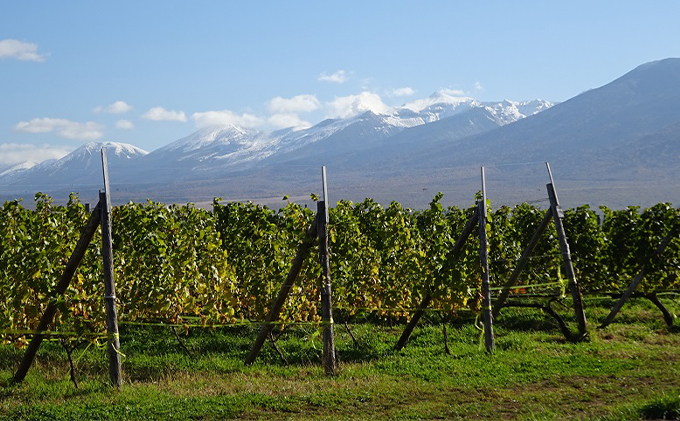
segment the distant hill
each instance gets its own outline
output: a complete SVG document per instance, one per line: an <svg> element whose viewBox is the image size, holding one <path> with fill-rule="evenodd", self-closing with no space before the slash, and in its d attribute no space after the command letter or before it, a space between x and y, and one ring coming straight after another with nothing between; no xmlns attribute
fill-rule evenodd
<svg viewBox="0 0 680 421"><path fill-rule="evenodd" d="M626 174L635 167L644 166L653 171L677 173L680 169L677 136L677 129L680 122L680 59L667 59L642 65L618 79L600 88L591 90L538 114L492 131L466 138L464 142L454 143L443 140L417 156L405 157L404 165L413 165L425 161L434 166L456 162L467 162L490 165L516 161L551 161L563 164L569 177L579 177L585 173L601 176ZM464 159L456 158L462 148L466 152ZM656 145L653 149L650 142Z"/></svg>

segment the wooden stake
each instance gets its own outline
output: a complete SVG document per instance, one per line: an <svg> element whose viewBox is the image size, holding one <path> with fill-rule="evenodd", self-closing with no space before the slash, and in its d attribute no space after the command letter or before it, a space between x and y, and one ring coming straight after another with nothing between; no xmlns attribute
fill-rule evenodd
<svg viewBox="0 0 680 421"><path fill-rule="evenodd" d="M487 214L486 197L486 191L484 167L481 167L482 195L482 200L478 203L479 223L480 256L482 275L482 288L483 300L482 304L483 310L485 344L487 352L493 352L495 349L495 344L493 330L493 318L491 304L488 257L488 246L486 228L487 223L486 218Z"/></svg>
<svg viewBox="0 0 680 421"><path fill-rule="evenodd" d="M578 327L580 339L587 335L587 322L583 307L581 294L576 279L571 258L570 251L562 221L563 213L558 200L549 164L546 162L547 167L551 182L546 185L550 201L553 219L557 232L564 263L564 267L573 301L575 315Z"/></svg>
<svg viewBox="0 0 680 421"><path fill-rule="evenodd" d="M553 310L550 304L552 302L550 301L545 305L537 303L525 303L507 301L504 307L513 307L534 308L538 308L544 311L550 315L556 320L561 331L565 337L568 341L572 341L573 337L572 333L564 321L558 313Z"/></svg>
<svg viewBox="0 0 680 421"><path fill-rule="evenodd" d="M552 210L549 209L527 245L510 277L504 286L493 308L493 317L496 318L506 302L510 292L510 288L514 286L529 260L529 259L542 235L552 218Z"/></svg>
<svg viewBox="0 0 680 421"><path fill-rule="evenodd" d="M12 381L14 383L21 383L24 379L34 360L37 352L42 342L46 335L42 333L48 330L52 322L57 310L56 300L64 294L68 287L77 268L80 263L95 232L99 224L101 211L101 203L98 203L91 214L86 226L82 230L81 235L58 283L52 295L52 299L45 310L36 330L38 333L34 335L29 345L17 371Z"/></svg>
<svg viewBox="0 0 680 421"><path fill-rule="evenodd" d="M277 320L281 310L289 293L291 288L296 280L303 263L308 256L310 248L312 247L317 236L318 224L317 220L320 216L317 214L306 234L304 241L299 247L290 270L270 311L250 352L245 361L245 364L250 365L254 362L273 327L271 323Z"/></svg>
<svg viewBox="0 0 680 421"><path fill-rule="evenodd" d="M358 347L358 342L356 338L353 334L350 328L349 328L347 320L345 320L344 323L345 328L348 333L353 341L355 347Z"/></svg>
<svg viewBox="0 0 680 421"><path fill-rule="evenodd" d="M442 326L445 353L448 355L451 355L451 352L448 345L448 335L446 327L446 322L444 322Z"/></svg>
<svg viewBox="0 0 680 421"><path fill-rule="evenodd" d="M108 339L109 370L110 380L113 385L117 387L122 386L122 376L120 352L120 343L117 319L114 272L113 267L112 236L110 192L108 176L108 167L106 153L106 149L102 148L101 151L103 175L105 190L99 192L99 198L102 205L101 220L102 246L103 269L105 292L105 301Z"/></svg>
<svg viewBox="0 0 680 421"><path fill-rule="evenodd" d="M412 332L432 300L432 294L427 294L423 299L417 311L413 315L406 327L400 338L394 348L398 351L402 349L406 344Z"/></svg>
<svg viewBox="0 0 680 421"><path fill-rule="evenodd" d="M662 313L667 326L673 326L675 317L661 302L656 294L652 292L653 293L646 294L646 298L652 302Z"/></svg>
<svg viewBox="0 0 680 421"><path fill-rule="evenodd" d="M330 270L328 247L328 232L327 219L328 212L325 201L319 201L317 204L317 214L321 216L317 219L318 223L319 257L322 269L323 279L323 284L321 293L322 321L324 325L323 336L323 355L324 367L326 374L333 375L336 370L336 365L332 308L332 296Z"/></svg>
<svg viewBox="0 0 680 421"><path fill-rule="evenodd" d="M400 338L395 346L397 351L402 349L407 343L412 332L432 300L432 296L428 293L424 297L419 306L417 311L412 316ZM464 245L478 223L478 213L476 209L472 216L468 220L461 234L448 255L448 259L457 259L458 256Z"/></svg>
<svg viewBox="0 0 680 421"><path fill-rule="evenodd" d="M617 314L631 296L646 274L647 267L643 266L640 271L614 306L609 314L599 327L600 330L608 326L613 320ZM660 256L674 237L677 226L672 227L668 234L660 243L656 250L657 256ZM666 319L667 323L668 319Z"/></svg>

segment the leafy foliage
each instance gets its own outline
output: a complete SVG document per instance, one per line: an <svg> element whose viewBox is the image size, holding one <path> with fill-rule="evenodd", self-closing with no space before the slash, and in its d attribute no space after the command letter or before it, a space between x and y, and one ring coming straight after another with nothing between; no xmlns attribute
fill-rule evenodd
<svg viewBox="0 0 680 421"><path fill-rule="evenodd" d="M251 203L215 203L211 212L190 205L126 204L114 208L112 218L115 275L120 319L127 321L152 321L179 324L217 325L242 320L263 321L287 274L291 263L314 218L313 210L291 203L277 211ZM476 209L443 208L439 193L425 210L414 211L394 202L385 207L369 198L357 204L343 200L330 210L330 243L334 306L350 314L367 310L386 317L407 318L425 295L432 295L432 306L453 313L465 308L479 311L480 284L479 243L476 229L456 257L450 251ZM642 211L634 207L621 210L601 209L605 219L601 224L595 211L585 206L565 211L564 221L577 277L583 291L621 291L644 265L648 273L641 287L646 291L680 288L680 210L663 203ZM89 216L75 195L66 206L54 206L49 196L36 194L34 211L24 208L19 201L6 202L0 209L0 338L20 346L25 345L25 332L35 329L56 284ZM105 331L100 239L97 233L65 296L58 299L57 329L83 336ZM502 207L489 213L488 233L491 280L498 287L507 279L546 212L527 203L512 207ZM320 321L319 302L321 273L315 247L310 253L281 313L283 322ZM550 226L545 232L519 282L527 287L560 280L562 261L554 227ZM671 240L661 256L655 250L665 237Z"/></svg>

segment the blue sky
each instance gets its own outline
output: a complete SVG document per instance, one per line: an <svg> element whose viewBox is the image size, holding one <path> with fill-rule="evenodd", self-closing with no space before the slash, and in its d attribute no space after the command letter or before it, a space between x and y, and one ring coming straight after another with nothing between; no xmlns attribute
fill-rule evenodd
<svg viewBox="0 0 680 421"><path fill-rule="evenodd" d="M0 3L0 169L27 159L39 160L60 156L90 140L128 142L150 151L187 135L208 124L229 122L265 130L291 125L314 124L328 117L347 116L364 109L381 109L425 97L442 88L481 100L522 100L538 98L562 102L590 88L601 86L648 61L680 56L680 1L594 1L485 1L351 1L337 2L287 1L144 1L105 2L41 1Z"/></svg>

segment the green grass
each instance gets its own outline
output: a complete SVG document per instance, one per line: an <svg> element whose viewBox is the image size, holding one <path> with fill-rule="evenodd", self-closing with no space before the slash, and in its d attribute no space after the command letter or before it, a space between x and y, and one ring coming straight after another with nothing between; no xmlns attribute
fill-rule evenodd
<svg viewBox="0 0 680 421"><path fill-rule="evenodd" d="M194 329L181 338L192 354L187 354L168 328L122 326L121 333L125 384L119 391L109 387L105 350L94 346L76 351L79 388L70 383L65 353L57 342L45 342L24 384L12 386L8 383L24 351L0 345L0 419L20 420L81 419L160 419L324 419L605 419L672 419L680 414L680 336L676 327L667 327L654 307L639 299L627 306L608 329L599 332L594 326L606 315L608 302L588 302L590 340L575 344L564 340L552 320L537 311L514 309L500 316L495 328L497 350L491 356L484 351L479 331L469 322L447 322L451 355L445 354L441 321L434 312L415 330L407 347L398 353L393 348L405 325L366 320L350 325L359 345L355 345L341 324L336 325L336 344L340 370L338 376L326 377L320 364L322 346L314 326L288 328L277 343L289 364L284 364L270 344L266 344L256 363L249 368L242 364L258 331L254 328L240 327L211 330ZM568 309L559 309L571 325L575 326ZM677 313L678 305L668 300L669 307Z"/></svg>
<svg viewBox="0 0 680 421"><path fill-rule="evenodd" d="M644 419L656 419L675 420L680 419L680 393L670 396L665 394L652 400L652 401L642 407L640 411Z"/></svg>

